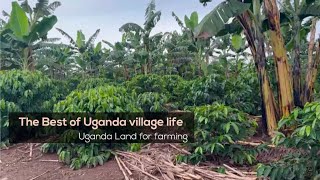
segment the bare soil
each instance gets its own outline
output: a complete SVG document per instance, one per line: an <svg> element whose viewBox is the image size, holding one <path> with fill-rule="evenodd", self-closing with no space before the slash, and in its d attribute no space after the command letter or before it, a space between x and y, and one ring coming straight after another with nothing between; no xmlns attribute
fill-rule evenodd
<svg viewBox="0 0 320 180"><path fill-rule="evenodd" d="M58 158L56 154L44 154L40 152L39 146L33 149L32 157L28 156L30 152L28 144L19 144L9 147L9 149L0 150L0 180L56 180L60 179L73 180L73 179L80 180L122 180L124 179L123 175L114 159L107 162L102 166L100 166L93 168L88 168L84 167L79 170L72 170L67 166L59 162L57 162ZM45 160L54 160L52 161L43 161Z"/></svg>

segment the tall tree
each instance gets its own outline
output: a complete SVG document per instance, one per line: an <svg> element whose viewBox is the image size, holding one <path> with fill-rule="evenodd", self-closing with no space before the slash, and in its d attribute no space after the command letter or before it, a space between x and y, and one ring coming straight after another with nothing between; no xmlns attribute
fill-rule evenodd
<svg viewBox="0 0 320 180"><path fill-rule="evenodd" d="M47 38L47 34L53 27L57 21L57 17L48 12L49 13L39 13L46 8L44 8L41 6L44 2L39 0L39 1L33 11L28 4L29 10L25 11L23 7L27 5L27 1L25 1L20 5L16 2L12 2L12 10L9 16L9 20L6 24L4 30L1 31L0 38L1 44L5 44L10 45L9 47L1 46L2 51L9 55L4 60L17 65L24 69L33 70L35 69L34 51L43 48L50 46L55 46L51 43L59 40L56 38ZM39 15L32 16L34 11ZM29 19L27 15L31 16Z"/></svg>
<svg viewBox="0 0 320 180"><path fill-rule="evenodd" d="M156 11L156 7L155 0L151 0L151 1L146 9L145 14L145 21L142 28L139 24L134 23L127 23L122 26L121 26L119 30L124 33L129 35L132 38L127 38L129 43L133 43L137 46L142 47L143 49L147 54L144 65L142 67L145 74L151 73L152 71L152 60L153 62L151 51L152 53L152 50L151 45L154 38L156 38L157 34L155 36L151 36L151 33L154 28L159 20L160 20L161 15L161 11Z"/></svg>
<svg viewBox="0 0 320 180"><path fill-rule="evenodd" d="M207 15L206 15L197 28L197 37L204 38L215 36L221 36L230 33L238 33L243 32L246 38L253 57L255 62L257 73L259 78L262 101L262 113L264 128L271 135L272 135L277 126L277 121L279 118L279 114L278 110L266 68L265 38L263 34L263 27L264 17L261 13L261 4L260 0L252 0L252 4L244 3L234 0L227 0L219 5ZM230 18L236 17L231 24L227 23Z"/></svg>
<svg viewBox="0 0 320 180"><path fill-rule="evenodd" d="M68 39L70 43L69 48L73 49L73 54L75 66L78 70L80 70L83 76L94 74L98 71L95 67L97 67L101 58L102 57L98 54L101 52L101 45L100 41L95 47L94 43L98 35L99 35L100 29L97 29L94 34L89 37L87 41L86 38L82 31L80 30L77 31L77 35L76 39L74 39L67 33L61 29L60 28L56 28L62 35Z"/></svg>
<svg viewBox="0 0 320 180"><path fill-rule="evenodd" d="M252 0L241 2L234 0L227 0L222 3L203 19L198 27L198 37L209 37L215 35L222 35L226 33L236 33L241 25L256 63L257 70L260 80L261 92L263 99L263 116L266 122L270 134L276 127L276 122L280 117L289 115L294 106L293 89L295 92L297 105L299 105L301 91L300 89L300 62L299 58L300 50L299 46L301 42L298 35L299 28L294 27L293 36L295 41L294 66L295 70L292 70L289 64L288 52L285 48L284 39L280 28L283 22L288 22L289 17L284 14L280 14L276 0ZM268 34L273 53L276 69L276 73L278 84L278 88L279 110L278 112L265 68L266 60L265 45L268 44L266 39L266 34ZM294 12L299 19L298 24L302 22L304 18L312 16L318 16L319 11L315 11L320 7L318 1L312 0L308 1L301 1L300 5L304 5L299 12ZM227 21L232 17L237 17L231 24ZM294 84L292 80L294 75L296 81ZM260 8L263 2L264 11ZM293 1L298 5L299 0ZM316 63L311 67L317 67ZM308 97L311 94L306 93ZM317 58L313 62L317 62ZM310 77L308 81L312 81ZM285 2L291 2L289 0ZM266 14L260 14L264 12ZM290 74L293 72L293 76Z"/></svg>

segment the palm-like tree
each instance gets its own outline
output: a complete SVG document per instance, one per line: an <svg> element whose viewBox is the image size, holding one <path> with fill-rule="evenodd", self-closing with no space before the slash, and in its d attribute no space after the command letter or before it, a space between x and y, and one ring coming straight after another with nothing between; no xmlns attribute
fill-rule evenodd
<svg viewBox="0 0 320 180"><path fill-rule="evenodd" d="M39 0L35 8L31 9L27 1L23 1L20 6L17 2L12 2L12 10L10 16L8 13L4 12L9 18L8 22L5 22L5 27L1 31L0 37L1 49L4 55L0 58L4 59L5 65L19 66L23 69L34 70L35 66L36 60L34 59L35 51L51 46L55 46L54 42L58 40L57 38L47 38L47 34L53 27L57 21L57 17L51 14L54 9L60 5L59 1L54 3L49 6L47 5L48 1Z"/></svg>
<svg viewBox="0 0 320 180"><path fill-rule="evenodd" d="M101 53L102 47L101 49L101 45L100 41L95 47L94 43L98 35L99 35L100 29L97 29L94 34L90 36L88 40L86 40L85 36L81 30L77 31L77 35L76 39L74 39L67 33L61 29L60 28L56 28L62 35L68 39L70 43L69 48L72 49L73 53L74 63L76 69L81 71L82 75L88 75L97 73L97 69L96 69L100 62L102 57L100 53Z"/></svg>
<svg viewBox="0 0 320 180"><path fill-rule="evenodd" d="M159 34L152 36L150 34L154 27L155 27L161 16L161 12L155 10L156 6L154 0L151 0L151 1L146 9L144 26L143 27L135 23L127 23L122 26L119 30L124 33L126 34L128 43L133 44L131 45L137 48L135 49L139 49L147 53L147 55L146 59L145 59L142 67L145 74L153 72L152 71L152 61L153 61L151 52L153 51L152 48L152 42Z"/></svg>
<svg viewBox="0 0 320 180"><path fill-rule="evenodd" d="M237 0L226 0L219 5L201 21L197 29L197 37L206 37L217 36L229 33L238 33L242 31L245 35L255 62L260 82L260 87L263 103L262 101L263 118L268 126L269 134L273 132L277 125L277 121L282 116L288 116L294 105L293 90L297 91L296 87L299 87L299 81L297 86L292 86L292 77L290 74L291 70L289 66L287 52L284 45L284 41L280 29L281 23L288 22L288 18L283 14L280 15L276 0L249 0L244 3ZM278 83L279 107L276 106L275 99L270 84L265 65L266 65L266 54L265 50L268 44L265 40L267 36L264 32L268 31L270 46L271 44L275 62ZM310 16L315 16L320 13L316 9L320 8L317 0L304 1L294 0L294 3L299 5L299 1L305 3L300 11L297 11L295 16L303 19ZM232 24L228 23L230 18L234 18ZM201 2L206 2L211 0L201 0ZM286 2L291 2L290 0L286 0ZM296 63L295 67L299 68ZM296 44L300 41L299 39Z"/></svg>

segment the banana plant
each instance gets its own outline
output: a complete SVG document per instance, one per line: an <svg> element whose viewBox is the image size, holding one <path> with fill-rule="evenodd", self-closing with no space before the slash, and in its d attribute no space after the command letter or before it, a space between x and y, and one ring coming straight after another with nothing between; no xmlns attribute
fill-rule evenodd
<svg viewBox="0 0 320 180"><path fill-rule="evenodd" d="M199 39L195 37L195 31L197 26L199 25L198 14L197 12L192 12L189 18L186 14L184 17L184 22L181 21L177 15L173 12L172 11L172 15L176 20L179 25L182 29L183 33L184 33L188 34L190 41L190 48L189 48L194 54L194 58L196 61L196 65L198 68L198 75L202 76L203 75L207 76L205 75L209 74L207 69L209 53L211 49L209 45L210 45L210 39Z"/></svg>
<svg viewBox="0 0 320 180"><path fill-rule="evenodd" d="M161 15L161 12L156 10L155 0L151 0L151 1L146 9L145 16L145 21L143 25L143 27L135 23L127 23L120 27L120 32L123 32L127 37L128 35L127 41L138 48L143 50L144 51L148 54L147 59L145 59L144 66L143 64L142 68L145 74L151 73L152 71L152 65L153 61L151 51L152 53L152 49L151 44L154 37L150 35L151 31L153 30L157 23L160 19Z"/></svg>
<svg viewBox="0 0 320 180"><path fill-rule="evenodd" d="M68 33L63 30L59 28L56 28L58 32L60 32L64 37L68 39L70 43L68 47L73 51L73 55L75 68L81 72L82 76L90 75L94 75L97 71L94 67L96 67L101 64L102 54L101 56L102 50L101 43L100 41L97 45L93 45L96 39L100 32L100 29L97 29L94 34L90 36L87 41L85 36L81 30L78 30L77 33L76 39L73 39Z"/></svg>
<svg viewBox="0 0 320 180"><path fill-rule="evenodd" d="M260 0L251 0L243 2L236 0L225 0L213 9L210 13L205 16L196 28L195 36L199 38L207 38L215 36L222 36L230 33L235 34L244 33L253 57L258 75L262 100L262 114L264 127L264 131L271 135L272 135L277 126L277 121L279 118L278 108L272 91L269 78L266 69L266 63L265 42L263 32L263 25L265 21L265 18L261 11L262 5ZM203 0L202 3L207 3L207 0Z"/></svg>
<svg viewBox="0 0 320 180"><path fill-rule="evenodd" d="M294 66L297 70L291 70L289 65L287 53L284 44L284 39L280 29L281 25L290 23L288 13L296 18L295 23L299 24L307 17L316 16L318 12L318 1L313 0L307 1L294 0L296 6L292 6L291 1L285 1L291 6L296 8L290 11L290 7L286 7L287 11L283 13L279 12L278 5L275 0L247 0L243 1L231 0L226 0L219 5L202 20L197 28L196 36L200 38L223 35L227 33L238 33L243 31L245 35L255 61L260 81L260 87L263 100L263 119L269 122L264 121L268 129L270 135L276 127L276 122L280 117L289 115L294 106L293 90L300 93L299 86L299 82L292 83L291 71L301 71L297 59L299 59L297 55L299 51L295 54L296 62ZM265 69L266 60L265 49L265 44L270 44L272 48L276 68L276 72L278 83L278 108L275 104L274 96L270 86L269 78ZM299 45L300 38L298 42L299 27L296 31L294 37L297 39L294 44ZM268 35L269 39L269 43L264 39ZM233 20L229 23L231 18L235 18Z"/></svg>
<svg viewBox="0 0 320 180"><path fill-rule="evenodd" d="M301 73L301 47L303 43L307 43L307 35L310 31L312 26L315 26L320 16L320 12L319 10L320 6L320 2L315 0L283 0L281 5L282 9L289 20L290 20L288 24L290 28L289 29L288 34L290 38L289 44L291 48L291 52L293 61L293 69L292 67L294 97L295 105L302 107L305 103L311 101L312 94L313 88L312 78L312 74L316 60L313 56L314 50L315 33L311 33L310 40L308 55L308 67L306 80L304 86L301 80L302 80ZM310 19L311 16L311 22L306 20Z"/></svg>
<svg viewBox="0 0 320 180"><path fill-rule="evenodd" d="M4 28L1 32L0 37L0 42L5 45L0 48L5 54L9 54L3 60L11 64L20 66L23 69L30 70L34 70L35 66L34 51L41 49L46 47L55 46L52 42L59 40L56 38L47 38L47 34L53 27L57 22L57 17L53 15L43 16L35 21L28 18L27 14L21 6L16 2L12 2L12 10L9 19Z"/></svg>

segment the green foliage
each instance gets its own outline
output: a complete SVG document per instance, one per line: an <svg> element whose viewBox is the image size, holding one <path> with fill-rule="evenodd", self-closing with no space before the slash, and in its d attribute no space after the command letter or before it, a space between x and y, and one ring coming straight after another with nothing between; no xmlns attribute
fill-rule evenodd
<svg viewBox="0 0 320 180"><path fill-rule="evenodd" d="M232 36L232 38L231 43L232 41L232 46L237 50L238 50L243 46L244 42L241 36L241 35L236 34Z"/></svg>
<svg viewBox="0 0 320 180"><path fill-rule="evenodd" d="M191 89L192 86L196 80L192 80L188 81L182 81L175 86L173 91L171 91L174 96L172 97L176 97L175 102L178 107L183 109L185 106L193 104L193 99L189 96Z"/></svg>
<svg viewBox="0 0 320 180"><path fill-rule="evenodd" d="M259 86L257 77L254 72L243 71L226 79L222 74L213 74L206 77L201 78L190 81L182 81L176 84L176 86L173 91L168 91L172 93L175 101L176 100L179 107L190 106L199 106L208 104L212 104L216 102L222 103L234 108L238 109L247 113L256 115L260 113L260 108L261 100L259 96L252 96L252 94L259 94Z"/></svg>
<svg viewBox="0 0 320 180"><path fill-rule="evenodd" d="M0 77L0 86L1 98L6 101L14 103L21 111L26 112L41 112L52 111L53 105L56 101L56 97L53 96L57 88L49 78L45 76L41 73L37 71L33 72L27 71L12 70L10 71L5 71Z"/></svg>
<svg viewBox="0 0 320 180"><path fill-rule="evenodd" d="M164 82L164 86L165 90L169 93L167 95L169 99L169 101L174 102L179 101L180 98L178 94L175 93L175 88L181 85L185 81L181 76L177 75L163 75L162 78Z"/></svg>
<svg viewBox="0 0 320 180"><path fill-rule="evenodd" d="M21 38L24 36L29 34L29 27L28 18L26 14L23 10L19 5L18 2L12 2L12 11L10 16L10 20L9 22L10 28L17 37Z"/></svg>
<svg viewBox="0 0 320 180"><path fill-rule="evenodd" d="M225 94L224 88L225 90L225 80L222 75L214 74L207 77L196 80L194 82L191 87L190 91L187 95L187 97L191 98L192 102L192 104L186 104L189 105L193 105L198 106L200 105L211 104L218 101L218 102L222 99L224 92Z"/></svg>
<svg viewBox="0 0 320 180"><path fill-rule="evenodd" d="M290 115L290 116L281 120L278 125L280 129L287 127L297 127L291 134L287 136L280 132L277 132L276 136L273 138L273 142L278 146L283 146L287 148L295 148L299 149L295 152L287 155L279 161L265 165L261 164L258 167L258 176L270 177L270 179L312 179L316 177L320 172L320 159L319 155L320 149L320 102L307 103L303 109L295 109Z"/></svg>
<svg viewBox="0 0 320 180"><path fill-rule="evenodd" d="M109 86L101 86L94 89L85 90L85 91L80 90L76 90L72 92L67 96L65 100L61 101L55 105L54 110L56 112L139 112L142 110L137 103L136 96L134 93L128 93L125 88L121 87Z"/></svg>
<svg viewBox="0 0 320 180"><path fill-rule="evenodd" d="M153 74L149 75L139 75L135 77L131 80L127 82L127 88L130 90L132 90L139 94L141 93L148 92L155 92L167 94L166 90L165 89L165 83L163 79L158 75Z"/></svg>
<svg viewBox="0 0 320 180"><path fill-rule="evenodd" d="M209 14L205 16L196 29L196 35L198 36L211 37L216 35L226 27L227 21L231 18L241 14L250 8L250 4L240 2L236 0L226 0L228 1L224 1L212 10Z"/></svg>
<svg viewBox="0 0 320 180"><path fill-rule="evenodd" d="M65 100L61 101L55 105L54 110L56 112L90 112L94 113L99 112L141 112L142 110L139 106L137 102L137 96L133 93L128 93L125 88L121 87L109 86L100 86L93 89L84 90L76 90L72 92L67 96ZM69 165L73 169L78 169L84 166L90 167L94 167L98 165L102 165L105 161L109 159L110 155L110 148L113 148L115 145L100 143L92 143L88 144L84 143L74 144L70 143L62 144L57 144L47 143L43 145L43 152L53 152L57 151L60 161L61 161ZM71 138L73 132L72 130L66 134L67 138Z"/></svg>
<svg viewBox="0 0 320 180"><path fill-rule="evenodd" d="M6 101L4 99L0 99L0 143L2 144L0 147L6 145L1 143L8 139L7 138L9 134L8 130L9 122L9 113L12 112L19 112L21 111L17 105L15 103Z"/></svg>
<svg viewBox="0 0 320 180"><path fill-rule="evenodd" d="M236 163L242 164L247 163L251 164L254 162L257 152L253 150L249 150L244 147L235 144L235 142L239 140L243 140L248 137L253 135L257 126L256 122L252 121L247 118L246 114L236 109L231 108L227 106L219 104L213 105L201 106L193 108L195 115L196 126L195 129L195 143L191 144L190 145L194 151L192 155L188 156L182 156L178 157L178 161L190 161L194 163L205 159L207 155L212 154L230 158Z"/></svg>
<svg viewBox="0 0 320 180"><path fill-rule="evenodd" d="M248 69L247 71L242 71L236 75L231 77L230 78L226 80L225 87L225 94L223 98L225 104L244 112L248 113L252 115L259 115L261 112L261 101L258 78L255 72ZM244 68L241 65L240 68Z"/></svg>
<svg viewBox="0 0 320 180"><path fill-rule="evenodd" d="M49 152L53 152L57 151L58 156L60 161L65 163L71 167L73 169L79 169L84 166L87 166L88 168L92 167L96 167L97 165L101 165L111 157L111 152L106 144L100 144L95 143L85 144L53 144L45 143L41 148L43 152L47 153Z"/></svg>
<svg viewBox="0 0 320 180"><path fill-rule="evenodd" d="M101 78L88 78L90 79L86 79L80 82L77 87L78 90L86 90L95 88L101 86L105 86L106 84L110 84L110 83L107 79Z"/></svg>
<svg viewBox="0 0 320 180"><path fill-rule="evenodd" d="M185 17L185 21L186 27L192 30L193 31L194 31L199 22L198 21L198 14L197 12L193 12L190 17L190 18L186 16Z"/></svg>
<svg viewBox="0 0 320 180"><path fill-rule="evenodd" d="M138 103L142 108L144 112L165 112L168 110L165 108L166 102L167 104L168 99L166 96L166 95L154 92L144 92L146 93L139 94L138 97Z"/></svg>

